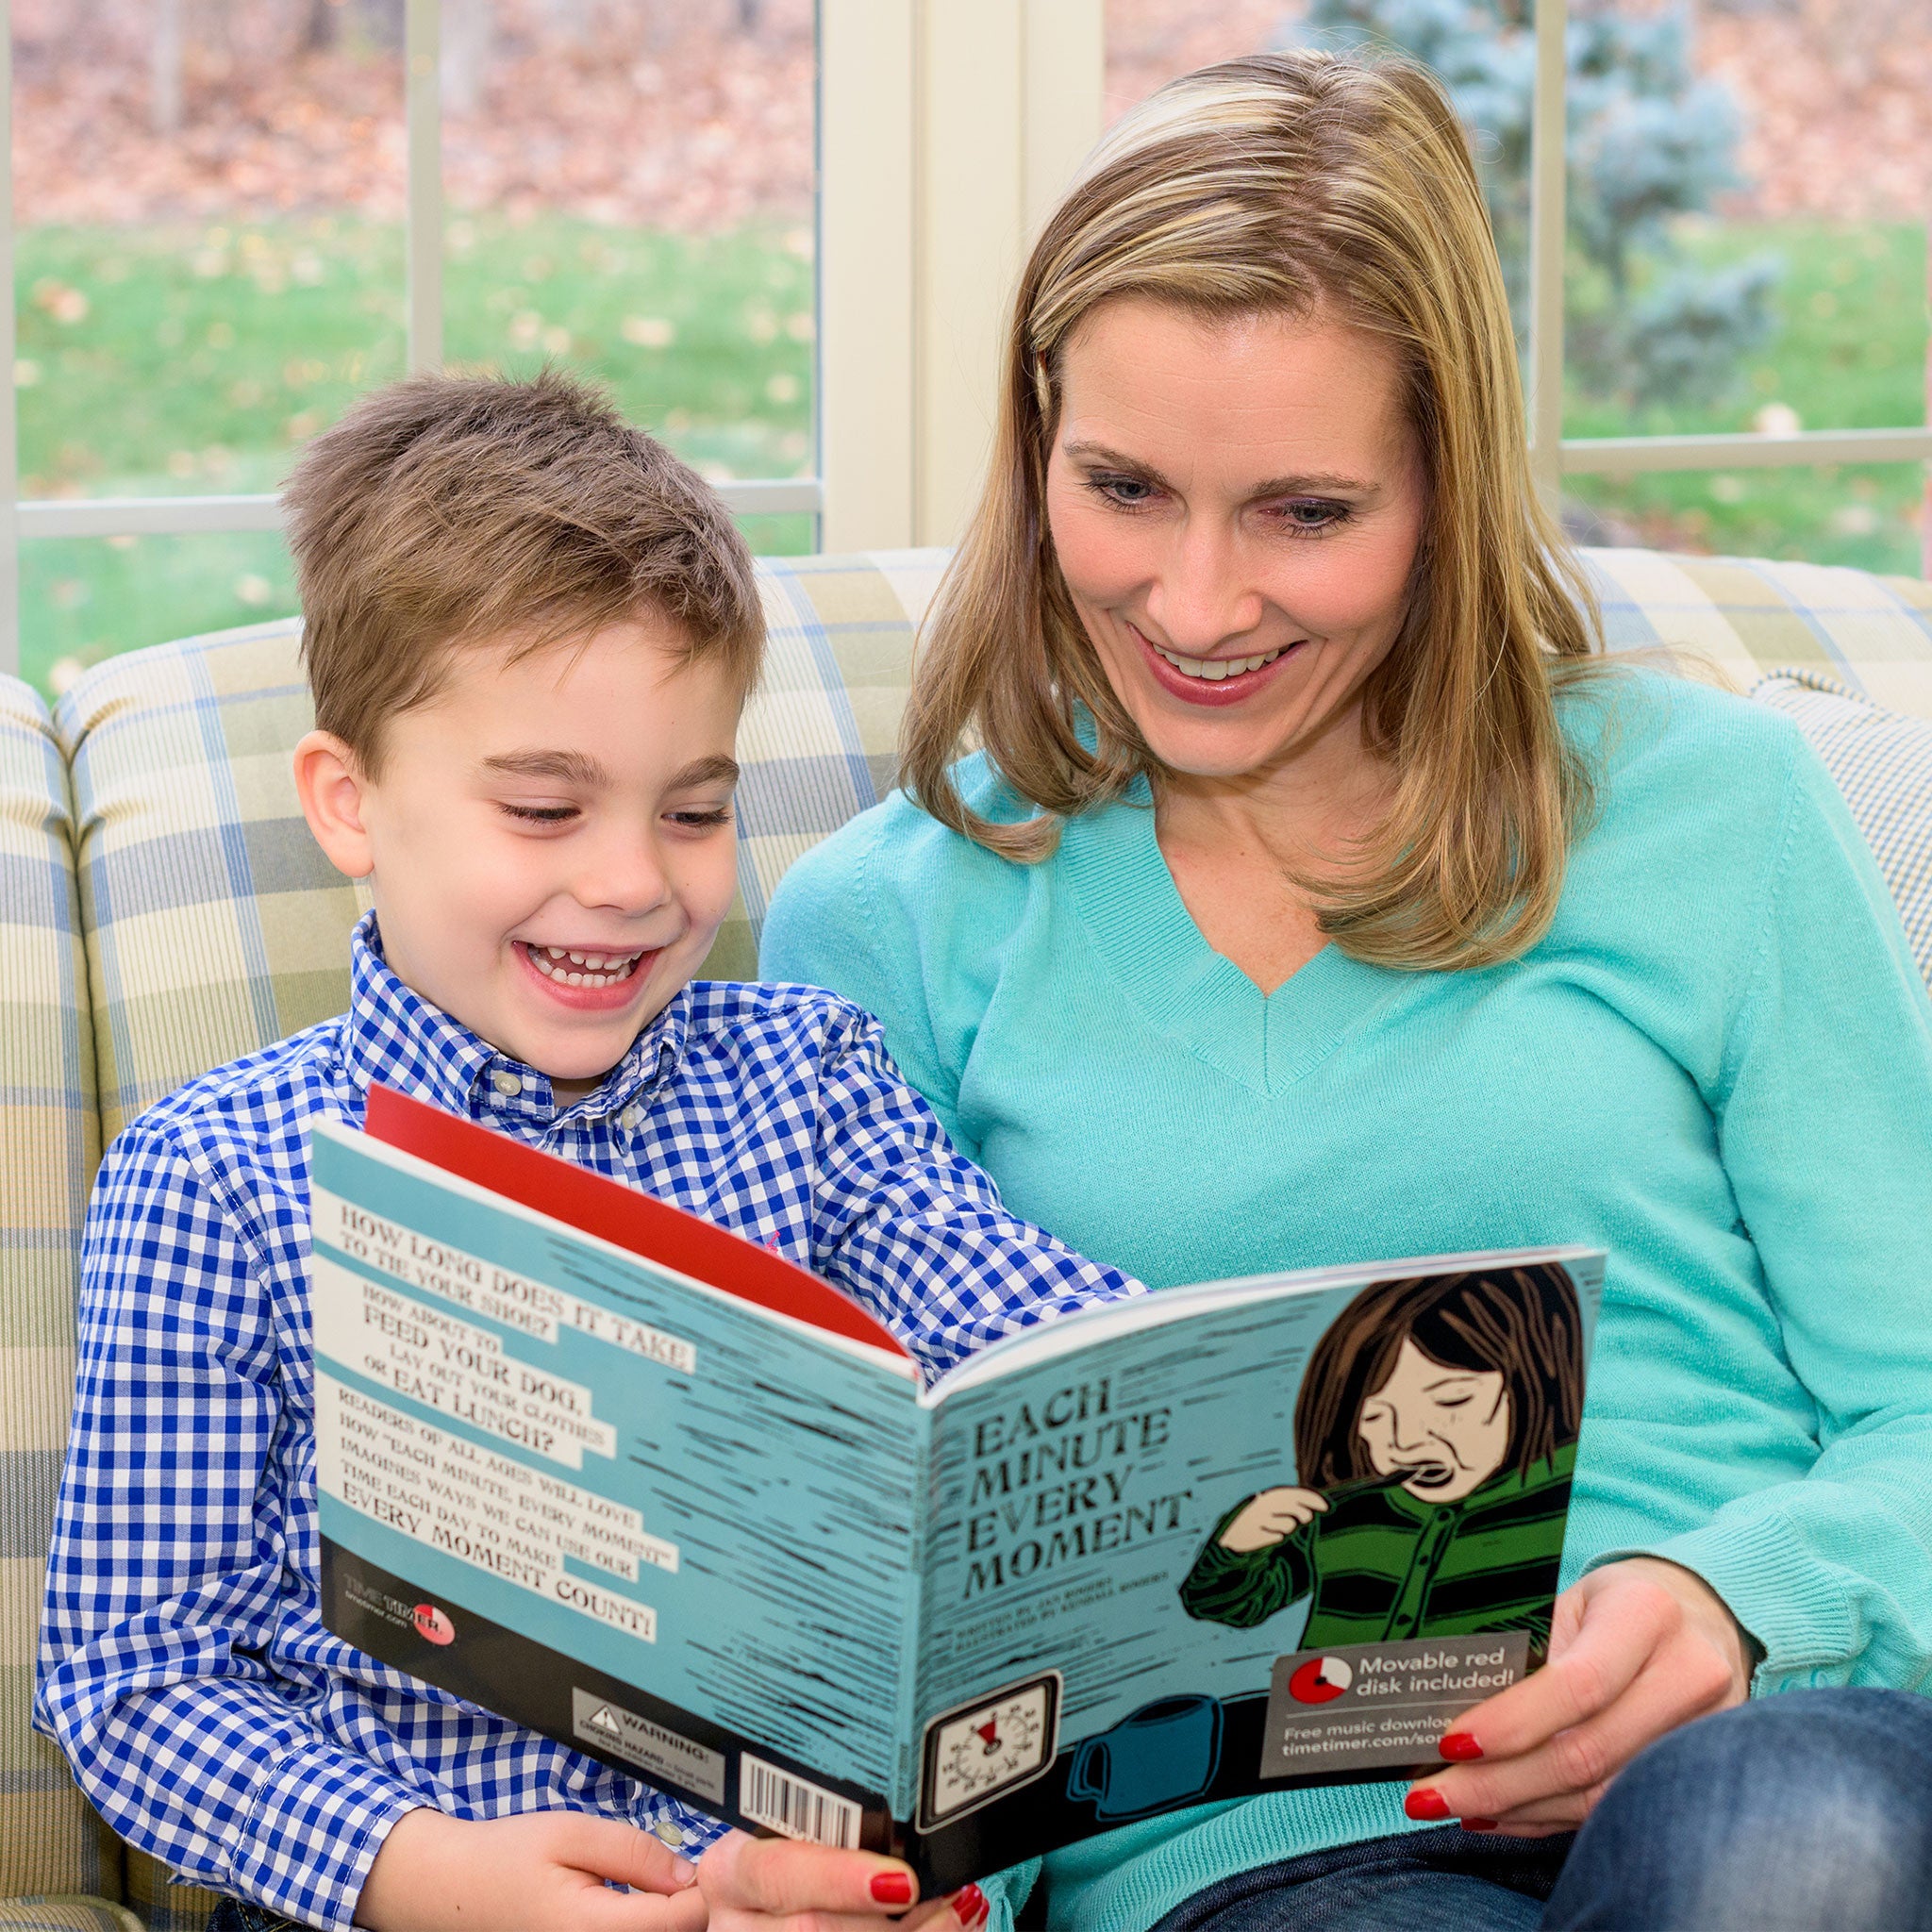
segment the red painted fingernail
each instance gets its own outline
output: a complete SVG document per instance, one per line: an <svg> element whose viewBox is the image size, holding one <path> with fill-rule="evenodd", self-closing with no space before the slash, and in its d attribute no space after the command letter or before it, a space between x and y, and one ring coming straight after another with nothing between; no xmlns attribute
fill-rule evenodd
<svg viewBox="0 0 1932 1932"><path fill-rule="evenodd" d="M990 1916L990 1905L977 1884L969 1884L952 1896L951 1904L954 1914L963 1927L971 1928L978 1926Z"/></svg>
<svg viewBox="0 0 1932 1932"><path fill-rule="evenodd" d="M1452 1815L1448 1805L1438 1790L1425 1788L1409 1791L1404 1800L1404 1809L1408 1818L1420 1821L1438 1822L1447 1820Z"/></svg>
<svg viewBox="0 0 1932 1932"><path fill-rule="evenodd" d="M1465 1817L1460 1822L1463 1829L1473 1832L1483 1833L1498 1830L1498 1820L1486 1818Z"/></svg>
<svg viewBox="0 0 1932 1932"><path fill-rule="evenodd" d="M874 1875L870 1882L871 1894L874 1901L884 1905L908 1906L913 1901L913 1884L909 1874L900 1872L881 1872Z"/></svg>
<svg viewBox="0 0 1932 1932"><path fill-rule="evenodd" d="M1484 1756L1482 1747L1472 1734L1457 1731L1445 1735L1439 1743L1439 1753L1445 1759L1458 1762L1478 1759Z"/></svg>

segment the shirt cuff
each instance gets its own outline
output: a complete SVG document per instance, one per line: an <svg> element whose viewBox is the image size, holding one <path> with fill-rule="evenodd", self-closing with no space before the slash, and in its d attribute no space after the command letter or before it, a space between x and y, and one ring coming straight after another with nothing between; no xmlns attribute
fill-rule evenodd
<svg viewBox="0 0 1932 1932"><path fill-rule="evenodd" d="M1631 1556L1653 1556L1675 1563L1707 1582L1762 1653L1751 1680L1754 1695L1799 1688L1839 1686L1848 1682L1857 1651L1857 1620L1840 1584L1804 1546L1801 1539L1775 1512L1733 1519L1724 1515L1699 1528L1661 1541L1609 1553L1591 1564L1591 1569Z"/></svg>
<svg viewBox="0 0 1932 1932"><path fill-rule="evenodd" d="M430 1806L430 1801L365 1759L318 1742L278 1758L252 1795L245 1826L231 1843L230 1869L237 1890L284 1915L309 1924L349 1930L363 1883L391 1826L408 1810Z"/></svg>

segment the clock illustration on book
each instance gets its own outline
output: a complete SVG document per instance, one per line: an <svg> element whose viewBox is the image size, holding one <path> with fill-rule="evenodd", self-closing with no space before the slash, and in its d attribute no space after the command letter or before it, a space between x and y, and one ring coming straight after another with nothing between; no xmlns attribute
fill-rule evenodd
<svg viewBox="0 0 1932 1932"><path fill-rule="evenodd" d="M1052 1765L1057 1745L1061 1676L1056 1670L1010 1685L935 1717L925 1727L919 1823L922 1833L931 1831L1035 1779Z"/></svg>

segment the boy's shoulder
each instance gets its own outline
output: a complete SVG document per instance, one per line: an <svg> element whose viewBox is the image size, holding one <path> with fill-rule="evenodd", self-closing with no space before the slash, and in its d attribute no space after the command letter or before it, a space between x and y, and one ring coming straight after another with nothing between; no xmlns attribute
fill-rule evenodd
<svg viewBox="0 0 1932 1932"><path fill-rule="evenodd" d="M690 988L690 1037L686 1048L740 1061L822 1058L877 1024L873 1015L850 1000L824 987L791 981L693 981Z"/></svg>

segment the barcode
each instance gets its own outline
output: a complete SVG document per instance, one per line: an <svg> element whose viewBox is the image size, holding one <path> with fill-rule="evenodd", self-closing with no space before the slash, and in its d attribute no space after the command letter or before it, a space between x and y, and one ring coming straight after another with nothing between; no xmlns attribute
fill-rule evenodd
<svg viewBox="0 0 1932 1932"><path fill-rule="evenodd" d="M860 1806L792 1774L782 1772L745 1753L741 1756L739 1809L745 1818L791 1838L807 1840L841 1848L855 1849L858 1847L862 1814Z"/></svg>

